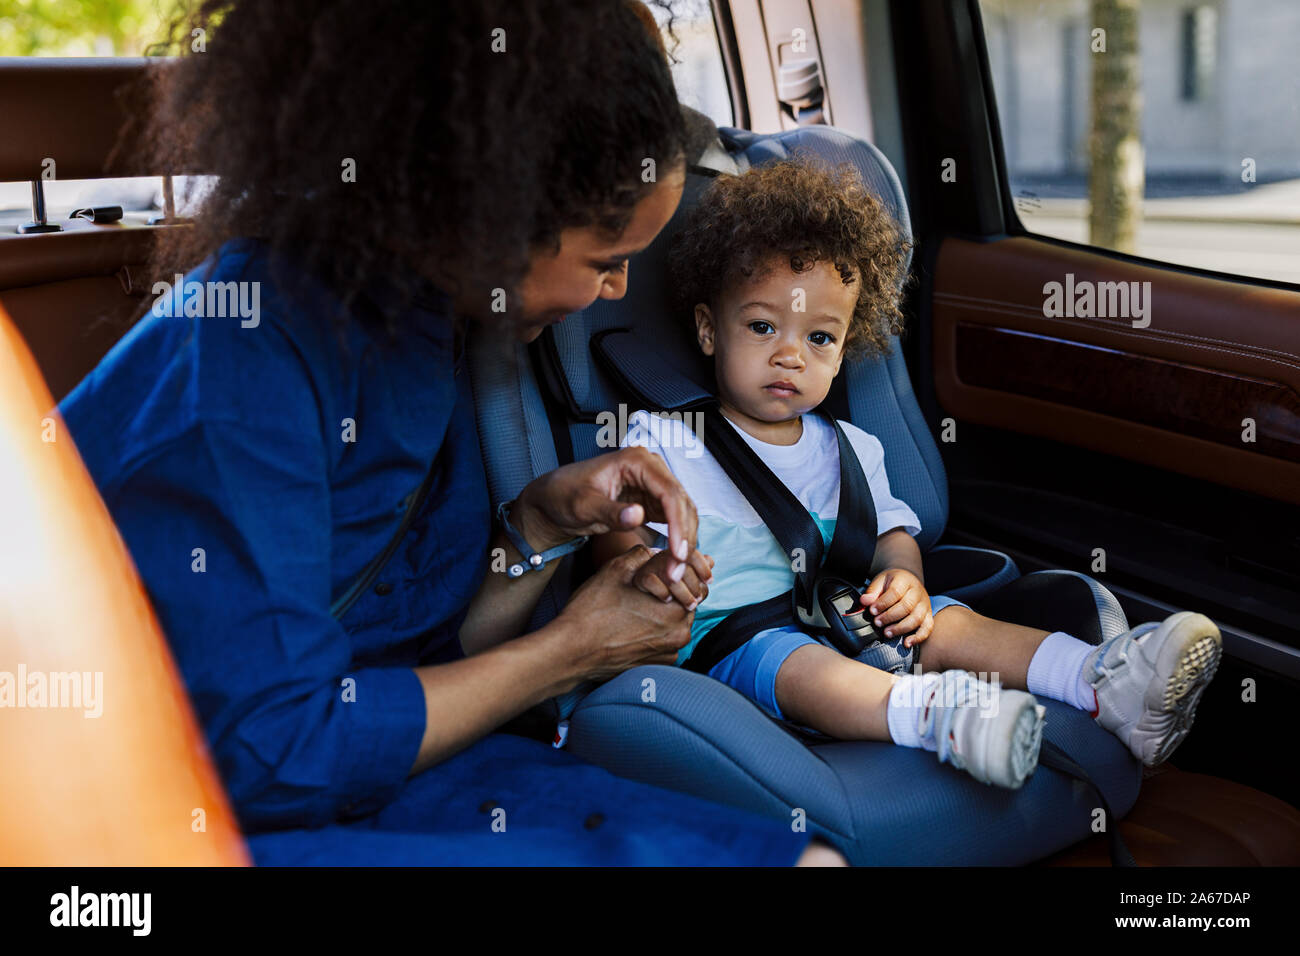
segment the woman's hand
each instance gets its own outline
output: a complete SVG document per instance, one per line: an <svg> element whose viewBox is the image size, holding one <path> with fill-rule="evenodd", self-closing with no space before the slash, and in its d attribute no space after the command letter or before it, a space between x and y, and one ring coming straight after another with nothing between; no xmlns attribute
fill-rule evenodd
<svg viewBox="0 0 1300 956"><path fill-rule="evenodd" d="M693 615L675 601L660 600L638 589L632 582L652 555L652 549L639 545L609 561L574 593L555 623L564 624L574 671L578 679L605 680L632 667L647 664L674 664L679 650L688 643Z"/></svg>
<svg viewBox="0 0 1300 956"><path fill-rule="evenodd" d="M577 536L632 530L649 521L668 523L670 573L686 562L696 543L697 515L693 504L662 458L642 447L630 447L562 467L534 480L519 495L510 519L535 550L541 551Z"/></svg>
<svg viewBox="0 0 1300 956"><path fill-rule="evenodd" d="M697 550L692 551L685 567L685 573L674 581L668 569L672 562L668 552L652 548L653 556L643 564L634 576L633 583L641 590L665 602L676 600L686 611L692 611L709 595L708 585L712 579L713 558Z"/></svg>
<svg viewBox="0 0 1300 956"><path fill-rule="evenodd" d="M910 647L928 638L933 626L930 596L916 574L905 569L893 568L880 572L871 582L861 601L871 614L877 627L884 627L883 635L890 640L906 634L912 634L904 640L904 647Z"/></svg>

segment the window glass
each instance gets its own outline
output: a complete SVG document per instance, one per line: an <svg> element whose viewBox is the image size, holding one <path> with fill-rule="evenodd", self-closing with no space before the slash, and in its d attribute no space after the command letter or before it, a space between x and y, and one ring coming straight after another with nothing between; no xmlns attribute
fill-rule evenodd
<svg viewBox="0 0 1300 956"><path fill-rule="evenodd" d="M56 223L65 222L74 210L98 206L122 206L124 219L144 221L163 210L162 178L156 176L87 180L43 180L47 222ZM32 220L32 192L30 182L0 183L0 232L13 232L18 225ZM175 208L178 216L185 216L193 212L216 178L208 176L175 176L173 189Z"/></svg>
<svg viewBox="0 0 1300 956"><path fill-rule="evenodd" d="M734 116L727 83L719 40L708 0L685 0L675 5L672 30L676 35L676 41L665 32L664 41L673 59L672 74L681 102L707 115L719 126L734 126ZM653 5L661 24L667 18Z"/></svg>
<svg viewBox="0 0 1300 956"><path fill-rule="evenodd" d="M1173 263L1246 276L1300 283L1300 71L1296 67L1295 40L1300 34L1300 2L1283 0L980 0L1011 192L1020 221L1028 231Z"/></svg>
<svg viewBox="0 0 1300 956"><path fill-rule="evenodd" d="M0 0L0 56L141 56L166 33L166 26L181 9L180 0Z"/></svg>

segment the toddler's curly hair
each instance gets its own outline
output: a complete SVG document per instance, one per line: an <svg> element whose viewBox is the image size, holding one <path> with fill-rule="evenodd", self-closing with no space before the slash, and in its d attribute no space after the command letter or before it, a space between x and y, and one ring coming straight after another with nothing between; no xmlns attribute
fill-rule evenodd
<svg viewBox="0 0 1300 956"><path fill-rule="evenodd" d="M865 187L856 169L848 164L830 168L804 156L754 167L740 175L720 175L707 187L670 248L670 267L680 311L694 329L693 310L700 302L716 309L717 297L737 280L750 278L774 256L785 258L797 275L824 261L833 264L846 284L858 281L858 297L846 339L846 351L862 355L887 355L890 336L901 334L904 322L899 307L910 243L881 202Z"/></svg>

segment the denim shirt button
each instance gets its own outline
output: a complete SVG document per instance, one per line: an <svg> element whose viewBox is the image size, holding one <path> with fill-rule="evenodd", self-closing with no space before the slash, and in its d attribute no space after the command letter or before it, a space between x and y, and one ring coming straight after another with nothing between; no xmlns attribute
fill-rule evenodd
<svg viewBox="0 0 1300 956"><path fill-rule="evenodd" d="M586 830L593 830L601 826L605 819L603 815L599 813L592 813L586 819L583 825Z"/></svg>
<svg viewBox="0 0 1300 956"><path fill-rule="evenodd" d="M381 582L376 585L374 589L375 593L381 596L386 596L392 592L393 588L392 584L385 582Z"/></svg>

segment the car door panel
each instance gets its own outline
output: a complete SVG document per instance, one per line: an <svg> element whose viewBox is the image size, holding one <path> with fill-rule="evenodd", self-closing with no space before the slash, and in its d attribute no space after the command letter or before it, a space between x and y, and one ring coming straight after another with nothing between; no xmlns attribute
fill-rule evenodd
<svg viewBox="0 0 1300 956"><path fill-rule="evenodd" d="M944 240L937 259L932 303L934 382L940 403L968 421L1068 441L1085 447L1300 505L1300 292L1215 279L1023 237L981 243L953 238ZM1064 291L1134 282L1149 290L1149 313L1145 318L1045 316L1046 282L1057 282Z"/></svg>

